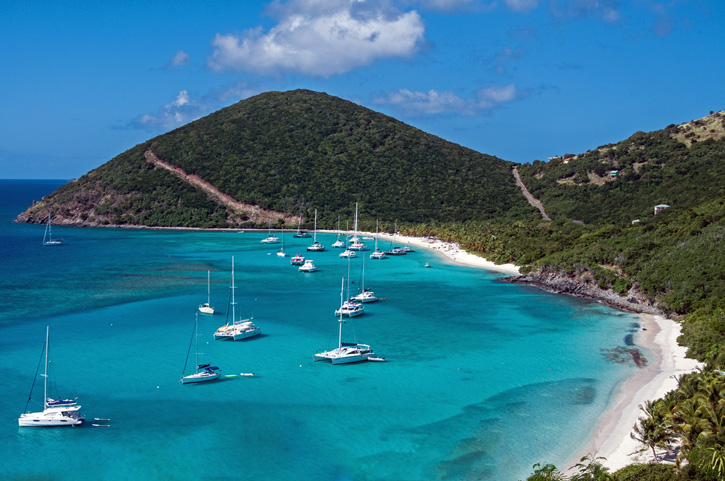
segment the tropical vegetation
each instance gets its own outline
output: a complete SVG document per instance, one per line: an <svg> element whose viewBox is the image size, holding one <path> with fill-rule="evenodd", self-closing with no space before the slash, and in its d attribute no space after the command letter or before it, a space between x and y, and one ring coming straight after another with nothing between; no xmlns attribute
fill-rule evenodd
<svg viewBox="0 0 725 481"><path fill-rule="evenodd" d="M360 230L373 230L378 218L383 231L391 232L396 224L403 235L436 236L499 263L515 263L529 281L541 283L566 281L598 290L623 301L632 310L654 309L682 323L681 343L688 346L688 356L704 362L708 368L680 380L680 388L663 399L643 405L643 419L632 432L648 451L680 443L677 467L634 466L608 474L597 457L586 458L573 476L560 473L554 465L537 465L531 479L708 479L722 479L725 468L723 391L719 369L725 369L725 122L723 112L653 132L638 132L618 143L605 145L581 154L567 154L519 165L456 145L381 114L327 94L300 90L289 92L270 92L253 97L134 147L31 206L18 221L43 223L50 211L56 221L76 225L113 225L207 227L266 227L268 216L273 216L277 225L308 219L317 208L320 228L335 228L338 216L351 220L355 202L360 204ZM514 167L528 190L542 203L550 220L546 220L524 198L511 173ZM203 181L218 192L246 206L235 210L191 181Z"/></svg>

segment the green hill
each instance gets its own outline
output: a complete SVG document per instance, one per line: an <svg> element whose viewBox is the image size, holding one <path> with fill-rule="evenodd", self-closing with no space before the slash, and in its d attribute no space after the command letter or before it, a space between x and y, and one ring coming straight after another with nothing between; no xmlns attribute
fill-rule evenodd
<svg viewBox="0 0 725 481"><path fill-rule="evenodd" d="M320 93L300 90L288 92L269 92L245 100L133 148L59 190L18 218L23 221L42 222L50 210L55 221L80 225L119 224L157 226L220 227L267 224L267 216L296 225L300 212L308 220L317 208L321 227L335 227L338 215L350 219L355 202L359 202L363 226L373 227L376 217L391 224L396 219L404 222L481 220L529 216L534 212L522 197L511 176L512 163L456 145L348 101ZM214 195L193 185L191 181L203 182L218 194ZM220 201L220 196L239 204L236 209ZM161 168L153 159L163 162L169 169Z"/></svg>

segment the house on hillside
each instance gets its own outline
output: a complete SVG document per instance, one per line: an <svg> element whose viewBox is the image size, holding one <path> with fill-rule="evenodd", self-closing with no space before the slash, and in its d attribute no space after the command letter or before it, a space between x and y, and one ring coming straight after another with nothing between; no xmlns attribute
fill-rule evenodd
<svg viewBox="0 0 725 481"><path fill-rule="evenodd" d="M669 205L664 204L661 204L654 206L654 215L656 215L663 210L670 207Z"/></svg>

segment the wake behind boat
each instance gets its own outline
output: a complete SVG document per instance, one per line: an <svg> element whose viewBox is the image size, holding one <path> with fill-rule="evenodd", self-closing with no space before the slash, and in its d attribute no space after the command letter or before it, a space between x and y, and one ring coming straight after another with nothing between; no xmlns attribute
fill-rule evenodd
<svg viewBox="0 0 725 481"><path fill-rule="evenodd" d="M49 362L48 358L49 338L49 325L46 328L46 338L43 351L45 356L45 369L44 374L40 375L44 378L43 411L37 412L27 412L28 405L31 401L33 388L26 404L25 412L18 417L18 425L21 427L45 427L76 426L82 424L86 417L80 413L81 406L77 404L76 400L65 399L61 400L56 400L48 397L48 368ZM34 378L33 385L34 388L35 379Z"/></svg>

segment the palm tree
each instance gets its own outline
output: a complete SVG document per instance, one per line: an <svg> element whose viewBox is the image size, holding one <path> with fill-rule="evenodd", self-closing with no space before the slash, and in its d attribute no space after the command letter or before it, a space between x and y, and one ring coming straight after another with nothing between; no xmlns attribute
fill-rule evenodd
<svg viewBox="0 0 725 481"><path fill-rule="evenodd" d="M562 473L557 469L555 465L551 464L547 464L542 466L538 463L533 466L534 472L533 474L526 478L526 481L566 481L566 479Z"/></svg>
<svg viewBox="0 0 725 481"><path fill-rule="evenodd" d="M675 435L680 439L681 443L680 451L677 457L676 466L679 468L682 459L687 459L691 451L695 446L700 435L703 432L705 424L700 415L701 409L700 403L694 399L686 399L677 405L674 411L673 428Z"/></svg>
<svg viewBox="0 0 725 481"><path fill-rule="evenodd" d="M578 472L571 477L569 481L613 481L614 477L612 473L610 473L608 468L604 467L599 460L607 460L603 457L596 457L591 453L580 459L582 460L573 467L578 469Z"/></svg>
<svg viewBox="0 0 725 481"><path fill-rule="evenodd" d="M655 461L659 462L655 449L655 447L660 447L667 448L669 443L675 439L668 425L666 417L661 413L657 406L656 402L650 401L646 401L644 405L640 405L640 409L644 412L645 418L640 418L633 428L634 433L629 434L631 438L650 447L653 453Z"/></svg>

